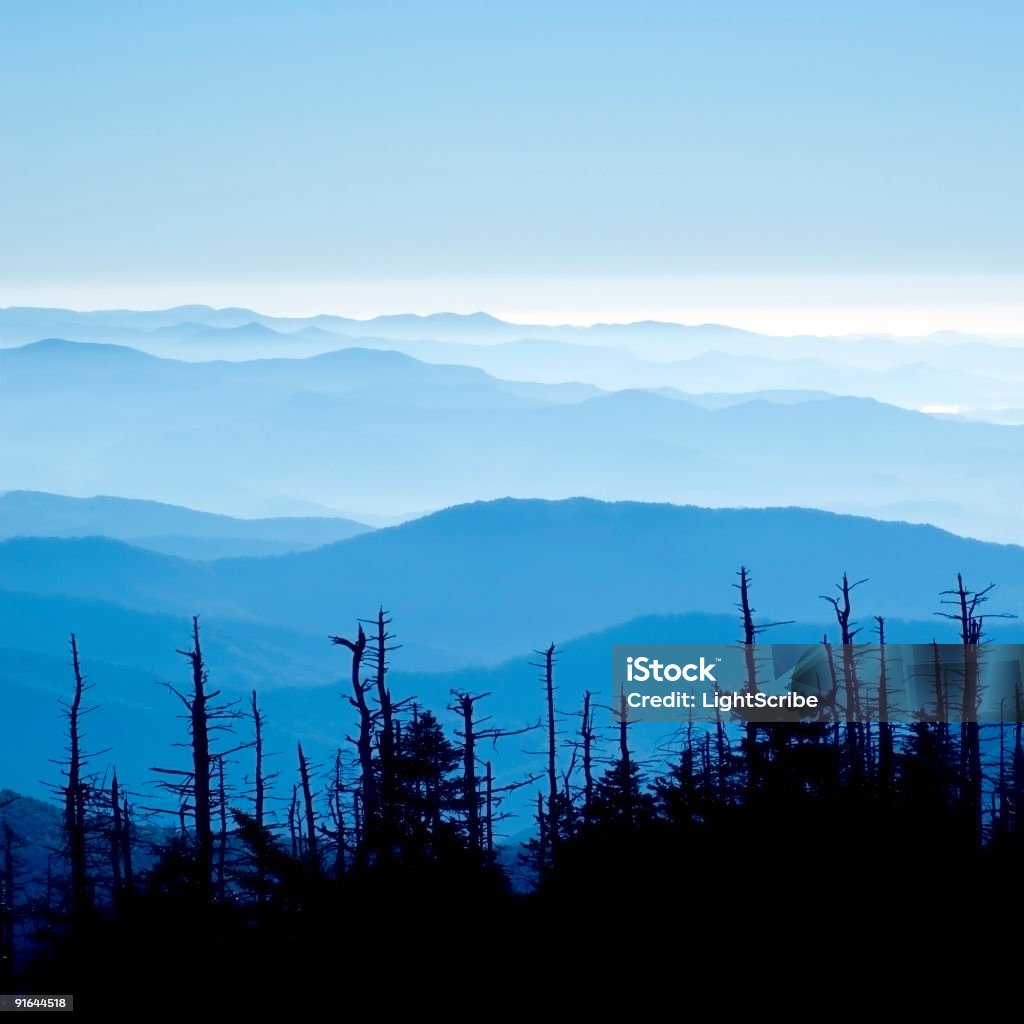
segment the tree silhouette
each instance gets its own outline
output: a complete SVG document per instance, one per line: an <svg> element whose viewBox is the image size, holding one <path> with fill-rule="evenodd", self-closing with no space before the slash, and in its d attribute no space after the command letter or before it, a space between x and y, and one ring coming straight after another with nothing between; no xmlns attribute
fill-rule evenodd
<svg viewBox="0 0 1024 1024"><path fill-rule="evenodd" d="M964 584L962 574L957 574L957 588L941 592L940 604L954 606L954 612L938 611L937 615L955 621L959 627L963 651L961 715L961 767L965 810L973 820L980 841L982 822L982 792L983 780L980 733L977 715L981 702L980 667L984 629L983 605L987 603L993 583L979 591L972 591ZM1013 617L1006 613L990 613L988 617L1005 618Z"/></svg>
<svg viewBox="0 0 1024 1024"><path fill-rule="evenodd" d="M179 698L186 710L192 766L190 770L155 767L150 769L162 777L160 788L177 798L179 818L184 840L189 839L184 823L190 813L194 824L191 842L194 869L192 878L201 899L209 899L213 895L214 875L214 817L223 805L227 795L218 792L214 784L214 775L225 756L244 748L247 744L237 745L229 750L217 751L212 749L214 738L219 733L232 731L232 722L240 717L236 701L219 704L214 703L221 691L208 691L208 678L200 639L199 616L192 616L192 649L176 651L188 660L191 670L192 689L187 695L168 683L163 684L167 690Z"/></svg>
<svg viewBox="0 0 1024 1024"><path fill-rule="evenodd" d="M752 723L740 714L684 723L652 752L637 735L623 694L611 709L584 690L576 734L559 736L554 644L541 651L537 722L520 728L498 728L480 709L490 693L452 689L448 709L458 721L450 736L431 709L393 696L387 656L395 647L382 606L368 636L360 622L356 639L331 638L351 654L349 699L358 728L322 771L299 742L286 839L273 819L263 716L254 690L248 702L254 736L238 746L220 736L241 713L209 686L197 619L193 617L189 690L170 689L185 706L191 767L155 769L171 828L150 827L149 843L136 841L140 820L115 769L108 784L93 775L81 727L88 687L72 634L73 693L63 707L69 733L54 819L55 872L16 878L17 801L0 821L0 978L17 988L58 992L69 978L88 989L114 965L151 989L178 971L183 948L228 977L282 977L311 992L342 963L358 978L383 969L401 973L428 937L439 964L506 963L500 937L555 932L555 922L596 920L610 890L637 928L690 911L699 942L735 939L734 921L750 924L750 887L764 875L797 896L842 893L834 927L849 934L858 902L904 892L907 883L940 898L950 881L983 876L998 892L1015 892L1024 853L1024 683L988 674L982 611L991 587L973 593L959 576L938 614L958 625L960 645L918 649L910 661L891 642L886 618L874 615L878 644L857 646L850 594L857 585L844 577L831 601L840 629L841 653L825 637L803 654L806 679L822 698L820 714ZM510 892L501 829L507 794L538 781L536 832L521 858L531 869ZM746 565L737 581L746 693L760 692L756 638L772 623L756 624ZM506 782L492 752L500 740L542 728L546 739L531 767ZM992 681L1013 723L981 728L979 709L992 710ZM657 899L635 907L617 893L656 879ZM610 714L616 745L610 759L597 752L597 736ZM242 772L231 755L250 746L255 755ZM568 653L558 669L563 692L574 666ZM963 935L962 906L941 901ZM89 929L74 927L84 905ZM236 792L245 809L230 806Z"/></svg>

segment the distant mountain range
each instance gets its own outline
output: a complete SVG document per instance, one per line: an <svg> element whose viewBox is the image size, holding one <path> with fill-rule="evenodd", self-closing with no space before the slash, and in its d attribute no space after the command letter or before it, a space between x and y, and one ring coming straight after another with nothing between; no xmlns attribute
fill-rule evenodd
<svg viewBox="0 0 1024 1024"><path fill-rule="evenodd" d="M500 496L560 498L582 495L722 506L801 505L937 524L967 535L1016 543L1024 539L1024 479L1015 469L1024 463L1024 428L928 416L858 398L810 397L769 392L726 404L719 393L695 400L671 390L622 390L608 394L585 385L504 381L473 367L427 364L396 352L350 348L311 358L199 363L157 358L128 348L52 340L0 352L0 433L19 440L0 451L0 486L88 494L125 494L232 513L288 506L296 497L360 515L394 515Z"/></svg>
<svg viewBox="0 0 1024 1024"><path fill-rule="evenodd" d="M804 388L872 398L909 408L945 406L1020 424L1019 397L1024 380L1024 338L1009 342L946 332L915 339L888 336L770 337L715 324L687 325L665 323L599 324L588 327L510 324L482 313L384 316L363 321L327 315L301 318L269 317L250 310L187 306L163 311L111 311L82 313L67 309L0 308L0 346L9 347L50 337L127 345L156 354L189 360L303 357L348 347L400 350L423 361L474 366L501 377L545 383L577 382L606 388L670 386L689 392Z"/></svg>
<svg viewBox="0 0 1024 1024"><path fill-rule="evenodd" d="M366 532L372 527L342 518L318 517L284 517L268 519L239 519L156 502L105 496L81 498L31 491L13 491L0 494L0 540L21 536L83 537L98 536L127 541L148 550L195 559L275 554L308 549Z"/></svg>

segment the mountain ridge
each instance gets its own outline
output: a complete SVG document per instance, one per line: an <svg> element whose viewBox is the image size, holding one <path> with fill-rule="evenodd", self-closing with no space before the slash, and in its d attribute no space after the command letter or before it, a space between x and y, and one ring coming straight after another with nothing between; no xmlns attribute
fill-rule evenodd
<svg viewBox="0 0 1024 1024"><path fill-rule="evenodd" d="M0 493L0 540L16 537L108 537L160 552L194 558L200 545L204 551L203 558L281 553L325 544L368 531L373 527L344 517L307 517L237 518L162 502L105 495L75 497L40 491L13 490Z"/></svg>
<svg viewBox="0 0 1024 1024"><path fill-rule="evenodd" d="M754 570L760 606L777 618L820 621L823 594L845 570L873 582L858 594L861 613L907 619L929 617L937 608L937 597L961 571L978 588L997 582L1000 610L1024 614L1024 547L976 542L930 526L892 523L807 509L713 509L657 503L502 499L451 507L416 520L362 534L313 550L260 558L231 558L202 563L153 554L118 541L36 538L0 542L0 587L32 593L109 601L128 607L185 617L196 612L326 636L383 606L391 610L406 642L438 665L493 664L517 653L526 638L578 636L644 615L730 612L735 599L732 583L741 563Z"/></svg>

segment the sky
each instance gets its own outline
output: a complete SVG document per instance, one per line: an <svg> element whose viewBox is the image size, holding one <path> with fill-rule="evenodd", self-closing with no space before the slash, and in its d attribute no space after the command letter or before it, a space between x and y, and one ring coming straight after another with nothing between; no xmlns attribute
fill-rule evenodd
<svg viewBox="0 0 1024 1024"><path fill-rule="evenodd" d="M194 302L253 307L280 314L487 311L515 320L573 322L640 319L715 320L773 332L956 329L1024 334L1024 208L1021 203L1024 5L1004 2L717 2L377 3L148 2L7 0L0 13L0 304L148 307Z"/></svg>

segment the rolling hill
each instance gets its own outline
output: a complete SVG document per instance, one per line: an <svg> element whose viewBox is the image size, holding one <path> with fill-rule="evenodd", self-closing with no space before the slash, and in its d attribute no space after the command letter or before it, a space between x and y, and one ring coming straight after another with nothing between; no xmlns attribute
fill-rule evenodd
<svg viewBox="0 0 1024 1024"><path fill-rule="evenodd" d="M821 622L824 594L845 570L872 581L858 593L861 614L928 620L937 608L938 593L953 584L957 571L978 587L995 581L1001 611L1024 613L1024 548L967 540L931 527L877 521L798 508L710 510L706 508L579 499L551 502L506 499L457 507L310 551L270 557L197 562L164 556L112 540L33 538L0 542L0 586L10 591L104 601L147 612L185 616L195 612L323 636L352 628L356 618L374 613L379 603L392 610L412 667L496 664L546 637L571 638L649 614L732 613L734 573L742 563L755 571L757 603L771 618Z"/></svg>
<svg viewBox="0 0 1024 1024"><path fill-rule="evenodd" d="M306 549L341 540L368 531L371 527L351 520L327 517L282 517L267 519L239 519L156 502L107 496L77 498L40 492L12 491L0 495L0 540L15 537L75 537L98 536L127 541L149 550L196 559L273 554Z"/></svg>

